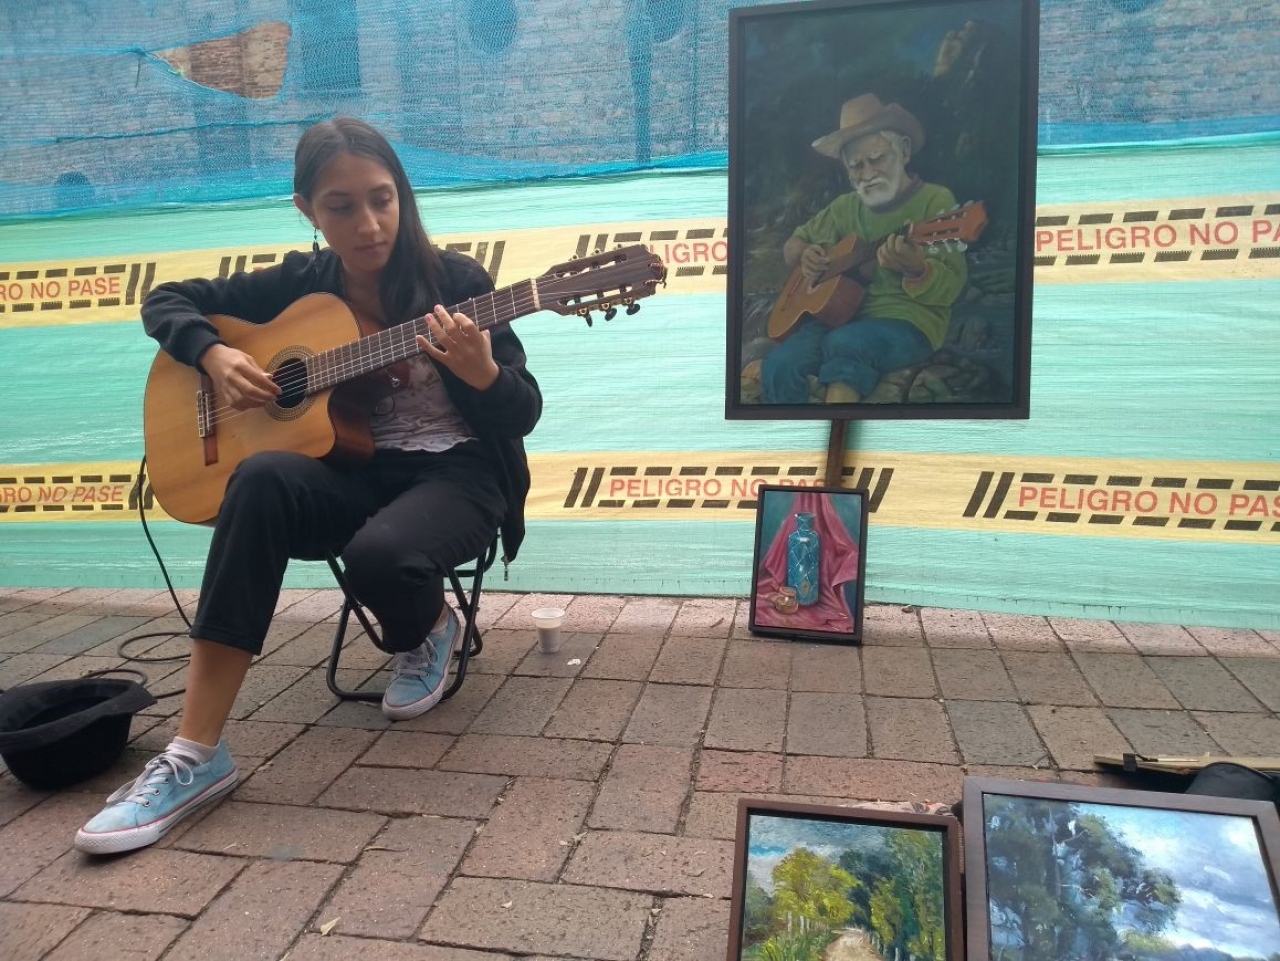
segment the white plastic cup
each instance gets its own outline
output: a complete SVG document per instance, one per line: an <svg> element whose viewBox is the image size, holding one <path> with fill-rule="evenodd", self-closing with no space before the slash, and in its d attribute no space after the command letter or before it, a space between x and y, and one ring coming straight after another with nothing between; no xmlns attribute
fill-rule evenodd
<svg viewBox="0 0 1280 961"><path fill-rule="evenodd" d="M532 615L538 634L538 647L541 652L551 654L558 652L561 646L562 638L560 631L565 613L564 609L547 607L533 610Z"/></svg>

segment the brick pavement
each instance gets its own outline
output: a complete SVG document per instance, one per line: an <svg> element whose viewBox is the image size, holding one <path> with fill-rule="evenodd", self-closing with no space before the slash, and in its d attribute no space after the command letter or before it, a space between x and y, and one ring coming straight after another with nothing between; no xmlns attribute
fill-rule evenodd
<svg viewBox="0 0 1280 961"><path fill-rule="evenodd" d="M131 746L111 771L71 790L41 795L0 772L0 957L10 961L101 959L488 961L511 958L706 961L722 957L727 938L736 801L743 796L802 798L840 804L871 800L957 801L965 773L1125 785L1092 765L1101 752L1276 754L1280 747L1280 633L1148 625L871 606L863 648L757 639L748 635L744 600L487 593L482 620L487 646L458 696L418 719L391 726L374 705L337 703L324 688L323 667L339 598L335 591L286 591L265 651L236 705L227 735L245 778L230 799L146 851L97 861L70 850L74 830L174 732L175 698L135 717ZM121 640L175 624L169 595L154 590L0 590L0 687L118 666ZM567 642L558 656L538 654L528 612L551 601L567 606ZM382 658L359 637L342 660L346 684L379 683ZM180 661L144 665L154 693L182 685ZM181 653L185 642L154 639L129 646L133 653Z"/></svg>

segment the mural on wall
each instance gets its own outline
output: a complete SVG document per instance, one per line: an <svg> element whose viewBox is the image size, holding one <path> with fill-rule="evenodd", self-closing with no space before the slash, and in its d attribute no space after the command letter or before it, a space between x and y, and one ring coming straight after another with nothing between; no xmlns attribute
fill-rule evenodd
<svg viewBox="0 0 1280 961"><path fill-rule="evenodd" d="M1034 199L1036 8L1034 0L919 0L873 5L847 2L790 4L733 11L731 22L729 269L727 407L728 417L832 419L1028 416L1031 261L1025 240L1031 234Z"/></svg>

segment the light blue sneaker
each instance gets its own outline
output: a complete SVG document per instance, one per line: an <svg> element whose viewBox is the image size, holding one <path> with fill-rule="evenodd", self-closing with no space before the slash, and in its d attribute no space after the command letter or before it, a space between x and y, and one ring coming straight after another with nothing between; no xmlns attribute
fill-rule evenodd
<svg viewBox="0 0 1280 961"><path fill-rule="evenodd" d="M74 845L77 850L93 854L111 854L133 850L155 843L184 818L229 792L238 781L238 771L225 742L219 742L216 755L207 764L199 764L190 756L168 749L150 761L136 779L125 785L108 797L106 807L77 832Z"/></svg>
<svg viewBox="0 0 1280 961"><path fill-rule="evenodd" d="M392 720L405 720L421 715L438 703L445 689L450 663L461 632L460 624L452 608L446 607L446 622L440 630L429 633L423 644L414 650L397 654L392 663L393 677L386 689L382 702L383 715Z"/></svg>

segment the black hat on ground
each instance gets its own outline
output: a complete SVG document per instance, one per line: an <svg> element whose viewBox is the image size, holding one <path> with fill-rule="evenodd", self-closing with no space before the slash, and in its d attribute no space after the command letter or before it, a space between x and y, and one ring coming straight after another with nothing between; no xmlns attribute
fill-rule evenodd
<svg viewBox="0 0 1280 961"><path fill-rule="evenodd" d="M137 682L121 679L95 677L66 681L52 681L17 686L0 695L0 754L15 777L32 787L47 790L65 787L96 775L110 766L122 753L127 742L133 714L157 702L155 697Z"/></svg>

